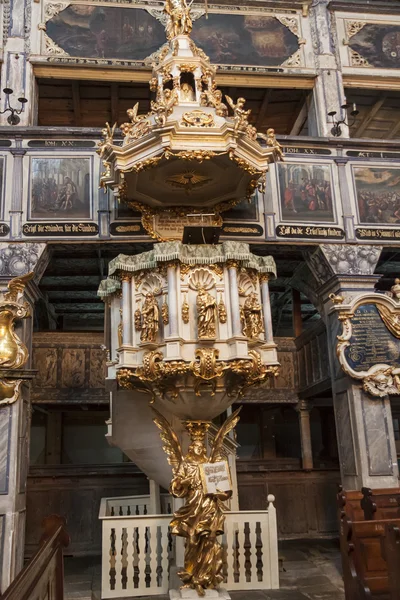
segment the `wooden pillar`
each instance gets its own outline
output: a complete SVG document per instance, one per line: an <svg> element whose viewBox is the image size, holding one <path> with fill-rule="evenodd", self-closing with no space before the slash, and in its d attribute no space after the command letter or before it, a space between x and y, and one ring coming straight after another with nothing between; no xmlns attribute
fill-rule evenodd
<svg viewBox="0 0 400 600"><path fill-rule="evenodd" d="M300 434L302 457L302 468L305 470L313 470L313 461L311 437L310 414L312 408L305 400L300 400L296 407L299 417Z"/></svg>
<svg viewBox="0 0 400 600"><path fill-rule="evenodd" d="M62 442L62 411L50 411L47 416L46 429L46 443L45 460L46 464L61 464Z"/></svg>
<svg viewBox="0 0 400 600"><path fill-rule="evenodd" d="M299 290L292 288L292 310L293 326L294 336L297 337L301 335L303 327L302 326L301 302L301 298Z"/></svg>

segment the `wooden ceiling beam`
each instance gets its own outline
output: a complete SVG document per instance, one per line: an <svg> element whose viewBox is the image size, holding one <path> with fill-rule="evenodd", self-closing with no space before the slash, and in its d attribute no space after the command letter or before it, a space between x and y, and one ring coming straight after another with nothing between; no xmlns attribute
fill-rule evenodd
<svg viewBox="0 0 400 600"><path fill-rule="evenodd" d="M72 95L73 103L74 117L75 125L79 127L82 123L81 119L80 100L79 81L73 81L72 84Z"/></svg>
<svg viewBox="0 0 400 600"><path fill-rule="evenodd" d="M262 125L267 114L268 108L269 103L273 90L274 89L270 88L266 90L266 91L263 98L257 118L255 125L256 129L260 129Z"/></svg>
<svg viewBox="0 0 400 600"><path fill-rule="evenodd" d="M360 124L356 130L353 137L361 137L364 132L368 127L380 109L383 105L387 98L387 95L381 95L379 99L375 102L371 108L362 120Z"/></svg>
<svg viewBox="0 0 400 600"><path fill-rule="evenodd" d="M293 118L288 126L287 133L289 135L299 135L306 121L308 116L309 104L309 96L304 97L303 93L297 105L293 115Z"/></svg>
<svg viewBox="0 0 400 600"><path fill-rule="evenodd" d="M397 136L400 132L400 119L398 119L396 123L387 136L387 139L392 139Z"/></svg>
<svg viewBox="0 0 400 600"><path fill-rule="evenodd" d="M111 124L118 122L119 116L119 99L118 95L119 91L119 87L118 83L112 83L111 86Z"/></svg>

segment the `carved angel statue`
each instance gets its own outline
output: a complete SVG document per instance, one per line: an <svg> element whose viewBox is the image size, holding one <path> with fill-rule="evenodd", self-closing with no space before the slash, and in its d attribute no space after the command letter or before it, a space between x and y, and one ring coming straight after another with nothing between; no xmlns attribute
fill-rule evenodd
<svg viewBox="0 0 400 600"><path fill-rule="evenodd" d="M165 125L167 117L171 115L173 110L173 106L178 102L178 95L176 90L165 89L162 93L160 93L156 101L151 101L151 110L155 116L155 123L161 127Z"/></svg>
<svg viewBox="0 0 400 600"><path fill-rule="evenodd" d="M190 14L191 1L189 5L185 0L166 0L164 10L167 16L167 24L166 29L167 39L171 40L179 35L188 35L192 30L192 20Z"/></svg>
<svg viewBox="0 0 400 600"><path fill-rule="evenodd" d="M230 96L224 95L229 105L232 109L234 113L234 127L235 131L245 130L249 124L248 119L251 113L251 110L245 110L244 107L246 101L243 97L238 98L236 105Z"/></svg>
<svg viewBox="0 0 400 600"><path fill-rule="evenodd" d="M127 114L131 122L126 122L121 124L120 128L125 137L124 140L124 144L128 143L132 139L137 139L149 132L151 126L149 121L146 117L146 115L138 115L139 103L138 101L133 108L127 110Z"/></svg>
<svg viewBox="0 0 400 600"><path fill-rule="evenodd" d="M103 137L103 140L98 142L98 148L97 152L100 156L102 158L106 148L113 144L113 138L117 124L115 122L112 128L107 121L106 127L102 129L101 133Z"/></svg>
<svg viewBox="0 0 400 600"><path fill-rule="evenodd" d="M183 457L180 442L165 417L153 408L156 416L153 420L161 432L160 436L164 444L163 448L173 469L173 477L170 487L170 493L176 497L185 499L185 505L174 513L170 526L173 534L185 537L185 549L184 568L178 574L185 587L195 589L199 596L204 596L206 589L217 588L223 579L223 549L217 538L224 530L225 512L227 508L223 503L232 496L232 490L207 493L203 485L201 465L225 460L222 450L225 436L235 427L239 419L240 408L233 413L220 428L215 438L209 458L205 446L205 435L211 423L202 421L187 422L186 426L191 439L187 454Z"/></svg>
<svg viewBox="0 0 400 600"><path fill-rule="evenodd" d="M264 330L262 312L262 308L258 301L256 293L252 292L245 301L243 309L244 319L244 323L243 334L247 336L252 339L257 338Z"/></svg>
<svg viewBox="0 0 400 600"><path fill-rule="evenodd" d="M215 108L217 116L226 117L228 113L228 109L225 103L222 102L223 93L222 95L222 91L214 88L210 90L205 90L202 94L202 104L207 106L211 106Z"/></svg>
<svg viewBox="0 0 400 600"><path fill-rule="evenodd" d="M216 326L217 308L216 299L204 289L200 288L198 292L196 303L197 313L198 337L200 338L214 338L216 335Z"/></svg>
<svg viewBox="0 0 400 600"><path fill-rule="evenodd" d="M266 135L262 133L257 132L257 137L262 139L266 141L266 143L267 147L271 147L274 148L280 160L283 160L284 156L284 155L281 144L276 140L275 132L273 128L269 128Z"/></svg>
<svg viewBox="0 0 400 600"><path fill-rule="evenodd" d="M157 301L154 295L150 292L146 294L145 301L141 310L142 318L141 333L140 338L142 342L155 342L159 326L159 309Z"/></svg>

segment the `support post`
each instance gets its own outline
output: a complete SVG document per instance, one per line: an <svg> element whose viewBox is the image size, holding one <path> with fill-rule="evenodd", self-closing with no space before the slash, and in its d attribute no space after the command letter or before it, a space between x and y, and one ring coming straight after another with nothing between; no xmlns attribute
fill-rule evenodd
<svg viewBox="0 0 400 600"><path fill-rule="evenodd" d="M272 319L270 299L269 290L269 278L268 274L262 274L260 278L261 290L262 295L263 315L264 319L265 339L267 343L273 343L273 334Z"/></svg>
<svg viewBox="0 0 400 600"><path fill-rule="evenodd" d="M231 313L232 333L233 337L243 336L242 335L240 317L240 312L239 295L237 277L237 263L234 261L228 261L228 266L230 291Z"/></svg>
<svg viewBox="0 0 400 600"><path fill-rule="evenodd" d="M302 457L302 469L309 471L313 469L313 464L312 445L311 438L310 413L312 408L305 400L300 400L296 407L299 418L300 433Z"/></svg>
<svg viewBox="0 0 400 600"><path fill-rule="evenodd" d="M175 263L170 263L167 270L168 290L168 297L169 319L169 333L170 337L178 337L179 333L178 328L178 311L177 288L177 267Z"/></svg>

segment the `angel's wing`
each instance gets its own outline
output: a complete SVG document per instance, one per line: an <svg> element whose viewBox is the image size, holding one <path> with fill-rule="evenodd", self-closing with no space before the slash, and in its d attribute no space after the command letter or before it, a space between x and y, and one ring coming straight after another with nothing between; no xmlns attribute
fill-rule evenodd
<svg viewBox="0 0 400 600"><path fill-rule="evenodd" d="M30 272L19 277L14 278L9 282L7 287L9 291L5 295L5 300L18 301L18 294L23 292L27 282L31 280L34 276L34 272Z"/></svg>
<svg viewBox="0 0 400 600"><path fill-rule="evenodd" d="M138 114L139 106L139 102L137 102L132 109L132 116L130 117L132 122L135 122Z"/></svg>
<svg viewBox="0 0 400 600"><path fill-rule="evenodd" d="M231 97L225 94L225 98L229 105L232 109L233 110L235 110L236 106Z"/></svg>
<svg viewBox="0 0 400 600"><path fill-rule="evenodd" d="M160 431L160 435L161 439L164 443L163 449L167 455L168 461L174 470L176 469L182 460L182 453L181 446L177 437L165 417L153 407L151 408L155 414L153 421Z"/></svg>
<svg viewBox="0 0 400 600"><path fill-rule="evenodd" d="M217 462L223 460L223 456L221 452L223 443L225 437L236 425L240 418L239 413L242 407L240 407L235 411L234 411L230 417L226 420L220 428L214 440L214 441L210 457L210 462Z"/></svg>

